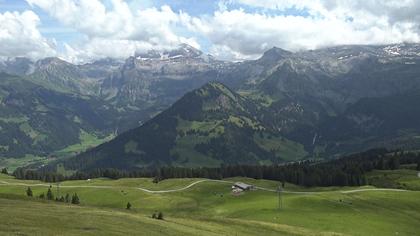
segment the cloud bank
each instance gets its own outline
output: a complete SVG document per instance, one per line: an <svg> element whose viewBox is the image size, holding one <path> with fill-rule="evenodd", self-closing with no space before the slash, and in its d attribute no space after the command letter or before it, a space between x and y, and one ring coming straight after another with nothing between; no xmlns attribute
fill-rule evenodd
<svg viewBox="0 0 420 236"><path fill-rule="evenodd" d="M56 54L55 47L55 42L47 39L43 37L37 28L40 22L38 17L33 11L25 11L21 13L15 12L5 12L4 14L0 14L0 57L4 58L13 57L21 57L40 58L49 56L53 56Z"/></svg>
<svg viewBox="0 0 420 236"><path fill-rule="evenodd" d="M19 56L41 57L47 55L57 55L74 62L83 62L105 57L124 58L130 56L136 51L145 51L152 48L163 49L171 48L181 43L187 43L205 50L219 58L231 60L251 59L258 57L265 51L274 46L294 51L346 44L383 44L407 42L420 42L420 1L410 0L391 0L387 1L369 0L220 0L216 9L201 15L190 15L187 9L174 11L170 4L144 8L129 8L134 5L122 0L25 0L32 9L21 13L9 12L0 15L0 57ZM40 23L39 18L32 10L40 9L66 27L73 29L83 36L79 41L61 42L63 50L58 52L53 39L47 39L42 36L37 28Z"/></svg>

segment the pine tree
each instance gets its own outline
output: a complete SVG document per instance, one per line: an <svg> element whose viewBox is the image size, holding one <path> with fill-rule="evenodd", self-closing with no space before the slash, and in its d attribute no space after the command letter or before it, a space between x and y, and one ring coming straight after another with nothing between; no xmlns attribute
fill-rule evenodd
<svg viewBox="0 0 420 236"><path fill-rule="evenodd" d="M130 210L132 206L130 202L128 202L126 206L126 209L129 210Z"/></svg>
<svg viewBox="0 0 420 236"><path fill-rule="evenodd" d="M80 200L76 192L72 197L71 203L74 204L80 204Z"/></svg>
<svg viewBox="0 0 420 236"><path fill-rule="evenodd" d="M47 199L49 200L53 200L54 198L54 196L51 190L51 187L50 187L47 192Z"/></svg>
<svg viewBox="0 0 420 236"><path fill-rule="evenodd" d="M162 212L159 212L157 218L157 219L162 220L164 219L163 214Z"/></svg>
<svg viewBox="0 0 420 236"><path fill-rule="evenodd" d="M33 193L30 187L28 187L26 191L26 193L28 197L32 197L33 195Z"/></svg>
<svg viewBox="0 0 420 236"><path fill-rule="evenodd" d="M8 174L7 168L3 168L1 171L2 175L3 174L9 175Z"/></svg>

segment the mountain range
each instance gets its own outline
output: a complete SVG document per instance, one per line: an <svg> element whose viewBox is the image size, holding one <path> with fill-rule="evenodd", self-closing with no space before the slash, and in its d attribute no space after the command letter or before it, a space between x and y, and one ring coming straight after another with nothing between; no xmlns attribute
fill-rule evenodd
<svg viewBox="0 0 420 236"><path fill-rule="evenodd" d="M420 111L417 105L420 95L420 44L397 44L395 45L371 46L352 45L297 52L290 52L277 48L269 49L260 59L235 63L217 60L188 45L183 45L172 51L151 51L133 56L123 61L108 59L82 65L73 65L57 58L48 58L35 62L20 58L0 63L0 70L5 72L0 77L1 125L0 156L17 157L27 154L44 154L78 142L81 132L93 133L98 136L106 136L112 133L119 135L114 139L69 159L58 160L68 169L120 168L129 169L157 165L198 166L213 166L238 163L255 164L277 163L312 158L323 159L377 147L416 149L420 147L420 127L417 122L420 118ZM62 126L73 127L71 131L48 131L35 122L60 121L58 113L64 118ZM15 141L26 143L26 147L18 151ZM33 102L23 97L34 97ZM65 140L59 137L65 133Z"/></svg>

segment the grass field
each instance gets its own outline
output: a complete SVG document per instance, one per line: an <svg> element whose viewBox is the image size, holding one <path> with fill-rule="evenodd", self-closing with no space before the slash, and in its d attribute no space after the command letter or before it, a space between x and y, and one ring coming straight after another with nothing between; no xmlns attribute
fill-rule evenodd
<svg viewBox="0 0 420 236"><path fill-rule="evenodd" d="M74 155L105 142L110 140L115 136L112 134L103 138L93 135L81 130L80 133L80 143L69 146L63 149L57 151L53 153L48 157L44 156L36 156L28 154L24 156L26 157L16 158L0 157L0 168L7 168L10 173L14 171L17 168L35 164L39 166L51 162L60 158L68 157Z"/></svg>
<svg viewBox="0 0 420 236"><path fill-rule="evenodd" d="M417 176L418 171L411 169L401 169L397 170L376 170L368 174L368 180L376 186L392 188L401 188L420 191L420 177Z"/></svg>
<svg viewBox="0 0 420 236"><path fill-rule="evenodd" d="M44 234L48 235L61 234L78 235L82 234L103 235L110 234L171 235L342 235L419 235L420 209L420 191L376 191L344 192L347 191L373 188L368 186L357 188L316 188L306 189L286 183L286 190L312 192L307 194L283 193L282 208L278 209L278 193L260 190L250 191L238 197L230 194L230 183L203 181L183 191L164 193L147 193L138 187L153 190L168 190L182 188L200 179L169 179L154 185L151 179L122 179L118 180L100 179L77 181L67 181L60 184L60 195L77 192L81 200L81 206L74 206L62 203L43 201L25 196L26 185L31 185L35 196L47 191L48 184L37 181L22 181L0 174L0 231L6 234ZM226 181L241 181L274 190L278 183L273 181L233 178ZM151 214L156 211L163 211L165 218L164 222L150 218ZM132 210L124 210L128 201L133 205ZM57 191L54 184L54 194Z"/></svg>
<svg viewBox="0 0 420 236"><path fill-rule="evenodd" d="M55 152L55 153L52 154L59 157L64 157L74 155L86 150L90 148L92 148L110 140L116 136L112 134L106 137L102 138L99 137L93 134L88 133L83 130L80 130L79 139L80 139L80 143L69 146L61 150Z"/></svg>
<svg viewBox="0 0 420 236"><path fill-rule="evenodd" d="M0 167L3 168L7 168L7 169L11 174L16 168L34 164L39 165L46 164L53 159L45 157L36 156L27 154L25 157L19 158L6 158L0 157Z"/></svg>

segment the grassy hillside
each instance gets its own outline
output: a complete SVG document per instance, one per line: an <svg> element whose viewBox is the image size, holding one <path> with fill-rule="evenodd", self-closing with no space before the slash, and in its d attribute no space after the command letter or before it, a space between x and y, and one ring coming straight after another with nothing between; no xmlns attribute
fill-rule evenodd
<svg viewBox="0 0 420 236"><path fill-rule="evenodd" d="M30 200L25 195L26 185L31 185L35 195L46 192L48 184L35 181L22 181L1 175L0 180L0 220L7 223L8 227L0 228L2 232L28 232L32 230L54 234L65 228L70 234L106 232L116 234L139 232L145 235L152 235L160 232L166 235L253 235L257 234L270 235L396 235L417 235L420 218L420 192L414 191L399 192L389 191L350 191L371 188L367 186L360 188L319 188L307 189L287 184L285 190L311 192L306 194L283 193L283 208L278 210L278 193L260 190L247 192L239 196L233 196L230 192L230 183L225 183L205 181L183 191L164 193L148 193L137 188L139 187L151 190L179 189L197 181L197 179L169 179L156 184L150 179L122 179L118 180L100 179L77 181L68 181L61 183L60 194L77 192L81 200L81 206L69 206L65 204ZM275 190L277 183L273 181L233 178L226 181L240 181ZM162 211L167 219L163 222L150 219L150 215L155 211ZM128 201L134 206L131 211L123 210ZM55 220L50 224L46 224L53 214ZM15 219L12 226L10 214ZM56 225L63 224L62 228Z"/></svg>
<svg viewBox="0 0 420 236"><path fill-rule="evenodd" d="M167 217L164 221L155 220L150 217L122 210L114 210L83 206L81 207L30 201L24 200L15 200L0 198L0 218L2 222L0 229L0 234L61 235L155 235L210 235L214 236L219 235L254 235L257 233L264 233L264 235L304 235L311 232L304 229L284 225L268 224L244 220L209 221L198 219L188 219ZM19 219L17 224L16 219Z"/></svg>
<svg viewBox="0 0 420 236"><path fill-rule="evenodd" d="M420 173L419 171L407 169L400 169L398 170L376 170L368 174L367 176L369 183L373 184L373 185L381 187L394 188L401 188L415 190L420 191L420 177L416 174Z"/></svg>

